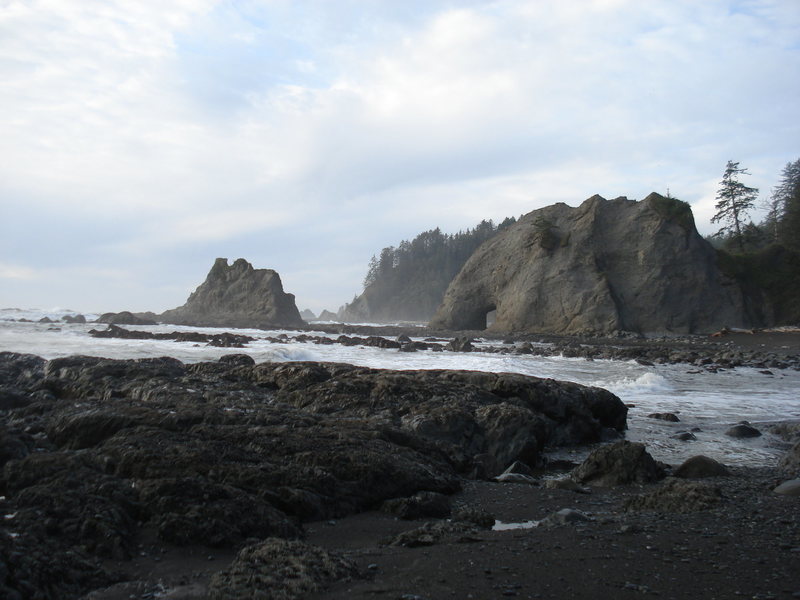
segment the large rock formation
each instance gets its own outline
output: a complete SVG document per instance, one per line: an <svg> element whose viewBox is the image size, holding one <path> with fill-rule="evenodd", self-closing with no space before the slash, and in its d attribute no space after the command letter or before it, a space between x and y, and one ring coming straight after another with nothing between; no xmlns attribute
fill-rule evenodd
<svg viewBox="0 0 800 600"><path fill-rule="evenodd" d="M302 536L302 522L331 519L380 507L385 501L430 492L449 494L459 489L462 476L492 476L516 460L536 462L545 447L599 441L607 428L625 429L627 409L620 399L605 390L532 377L464 371L392 371L329 363L265 363L257 365L246 355L228 355L222 361L187 365L171 358L120 360L75 356L46 361L34 356L0 352L0 386L17 401L4 409L0 423L0 543L0 598L72 599L115 581L108 562L145 554L145 549L160 558L158 547L203 545L230 549L270 538L292 539ZM251 574L267 594L289 567L279 564L268 584L258 558L276 552L301 569L313 569L327 558L307 554L303 547L272 540L242 554L212 585L212 597L284 597L252 595L238 587ZM231 583L233 596L219 591Z"/></svg>
<svg viewBox="0 0 800 600"><path fill-rule="evenodd" d="M608 201L596 194L575 208L560 203L531 212L477 249L450 286L430 326L453 330L485 329L487 313L496 310L496 319L490 330L567 334L608 333L613 331L694 333L717 330L725 326L749 326L751 322L740 287L718 270L715 250L697 233L689 204L653 193L639 203L623 197Z"/></svg>
<svg viewBox="0 0 800 600"><path fill-rule="evenodd" d="M294 295L284 292L279 274L271 269L255 269L242 257L229 266L226 258L217 258L206 279L190 296L183 306L164 312L159 319L166 323L201 326L266 328L275 327L298 327L305 325L295 304Z"/></svg>

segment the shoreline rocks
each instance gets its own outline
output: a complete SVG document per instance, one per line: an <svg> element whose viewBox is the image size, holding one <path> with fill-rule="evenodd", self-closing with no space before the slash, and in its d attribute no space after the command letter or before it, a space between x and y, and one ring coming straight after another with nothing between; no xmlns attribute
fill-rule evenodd
<svg viewBox="0 0 800 600"><path fill-rule="evenodd" d="M0 564L8 574L2 584L28 598L38 591L45 598L71 598L114 582L114 574L101 565L108 556L123 562L136 554L138 541L150 530L159 543L177 547L203 545L231 549L252 539L301 537L304 522L336 518L380 507L387 500L417 497L398 504L397 510L428 513L444 509L437 494L449 495L459 490L465 477L490 477L516 460L536 464L545 447L600 441L604 429L625 429L627 408L616 396L602 389L517 375L454 371L390 371L330 363L262 363L234 359L188 365L171 358L120 360L74 356L45 361L37 357L4 352L0 354L0 372L7 387L24 401L3 411L6 425L0 431L0 508L4 513L0 541L18 548L43 548L20 562L0 546ZM45 571L59 575L52 581L37 576Z"/></svg>
<svg viewBox="0 0 800 600"><path fill-rule="evenodd" d="M490 337L479 346L472 337L457 333L454 338L426 337L424 341L411 341L409 334L419 337L429 332L392 327L314 325L301 328L309 332L322 331L332 334L339 334L337 338L302 332L295 335L264 336L265 341L278 344L293 342L331 345L336 343L348 346L371 346L408 352L425 351L480 352L515 355L558 356L591 360L634 360L646 366L665 364L685 364L697 367L697 374L703 371L716 372L726 369L745 367L800 370L800 355L793 353L780 354L765 350L732 349L727 345L702 338L686 338L670 343L659 340L618 341L576 338L542 338L535 344L525 341L518 344L506 339L501 343ZM90 335L97 337L115 337L135 339L173 339L177 341L195 341L208 343L212 336L191 332L178 332L155 334L151 332L130 330L110 325L106 331L91 330ZM241 336L242 347L254 339L249 336ZM383 336L407 337L407 339L389 339ZM221 335L229 337L241 335L225 332Z"/></svg>

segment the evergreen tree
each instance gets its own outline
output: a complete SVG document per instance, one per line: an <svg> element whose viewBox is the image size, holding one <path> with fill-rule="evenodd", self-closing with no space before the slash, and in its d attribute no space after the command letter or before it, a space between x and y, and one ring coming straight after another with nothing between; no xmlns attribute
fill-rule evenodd
<svg viewBox="0 0 800 600"><path fill-rule="evenodd" d="M364 281L365 290L361 297L369 307L369 318L426 320L432 316L440 302L448 285L477 247L500 231L516 223L516 219L512 217L504 220L498 227L490 220L483 220L474 228L451 235L446 235L438 228L421 233L411 241L403 240L396 247L384 247L379 256L372 256ZM357 298L351 305L359 305Z"/></svg>
<svg viewBox="0 0 800 600"><path fill-rule="evenodd" d="M725 172L716 196L718 201L715 207L718 211L711 219L711 223L720 222L726 223L715 235L720 236L728 233L733 235L741 253L744 251L744 242L742 236L742 226L748 210L752 209L759 189L746 186L738 180L739 175L749 174L747 170L739 167L739 162L729 161L726 166Z"/></svg>
<svg viewBox="0 0 800 600"><path fill-rule="evenodd" d="M800 159L793 162L787 163L783 171L780 183L774 188L771 196L767 221L770 226L775 240L785 246L800 251Z"/></svg>

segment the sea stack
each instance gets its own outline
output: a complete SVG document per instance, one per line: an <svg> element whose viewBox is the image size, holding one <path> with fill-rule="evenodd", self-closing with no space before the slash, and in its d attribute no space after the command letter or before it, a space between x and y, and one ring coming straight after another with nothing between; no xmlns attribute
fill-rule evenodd
<svg viewBox="0 0 800 600"><path fill-rule="evenodd" d="M227 258L217 258L206 279L190 296L183 306L164 312L159 319L165 323L200 326L254 328L297 327L305 325L296 306L294 295L284 292L279 273L270 269L256 269L242 257L229 266Z"/></svg>
<svg viewBox="0 0 800 600"><path fill-rule="evenodd" d="M754 320L748 313L746 299L738 284L719 271L715 249L697 233L689 204L653 193L640 202L621 197L610 201L596 195L574 208L562 203L535 210L479 247L451 283L430 326L450 330L485 330L487 313L497 311L490 331L565 334L607 334L617 331L644 333L704 333L727 327L752 326Z"/></svg>

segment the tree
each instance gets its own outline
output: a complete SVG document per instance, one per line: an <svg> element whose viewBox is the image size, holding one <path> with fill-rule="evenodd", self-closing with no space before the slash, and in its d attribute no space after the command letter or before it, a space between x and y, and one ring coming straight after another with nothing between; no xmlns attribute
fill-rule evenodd
<svg viewBox="0 0 800 600"><path fill-rule="evenodd" d="M796 249L800 246L800 159L786 164L782 174L781 182L773 189L769 204L769 212L766 220L770 226L774 239L785 246Z"/></svg>
<svg viewBox="0 0 800 600"><path fill-rule="evenodd" d="M732 234L738 245L740 252L744 252L744 244L742 236L742 225L748 210L753 208L754 202L758 194L758 189L746 186L738 180L739 175L750 174L747 170L739 167L739 162L728 161L725 171L716 196L718 201L715 207L718 211L711 219L711 223L722 222L726 224L715 235L721 236L727 233Z"/></svg>

